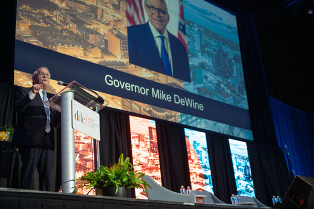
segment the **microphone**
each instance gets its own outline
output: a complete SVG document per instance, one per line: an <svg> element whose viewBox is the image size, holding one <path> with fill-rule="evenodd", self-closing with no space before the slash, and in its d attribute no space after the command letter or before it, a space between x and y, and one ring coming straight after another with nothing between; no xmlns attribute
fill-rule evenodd
<svg viewBox="0 0 314 209"><path fill-rule="evenodd" d="M101 97L101 96L97 94L98 93L91 89L87 89L89 90L95 94L97 95L98 102L102 104L106 101Z"/></svg>
<svg viewBox="0 0 314 209"><path fill-rule="evenodd" d="M69 84L62 81L58 81L57 84L60 85L67 86Z"/></svg>
<svg viewBox="0 0 314 209"><path fill-rule="evenodd" d="M97 93L98 99L98 101L102 104L104 104L105 100L99 95Z"/></svg>
<svg viewBox="0 0 314 209"><path fill-rule="evenodd" d="M97 95L97 101L102 104L106 101L102 98L102 97L97 94L98 93L90 89L87 89ZM62 81L58 81L57 84L59 85L68 86L69 84L70 83L66 83Z"/></svg>

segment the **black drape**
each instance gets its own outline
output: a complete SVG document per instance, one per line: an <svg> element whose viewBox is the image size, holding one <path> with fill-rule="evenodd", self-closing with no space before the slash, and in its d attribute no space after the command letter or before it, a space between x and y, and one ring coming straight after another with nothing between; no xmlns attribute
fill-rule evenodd
<svg viewBox="0 0 314 209"><path fill-rule="evenodd" d="M212 177L214 193L218 198L227 203L231 203L230 198L231 194L237 194L237 191L235 181L233 168L230 149L229 145L228 136L221 134L210 133L206 133L208 149Z"/></svg>
<svg viewBox="0 0 314 209"><path fill-rule="evenodd" d="M13 1L7 1L1 6L1 10L0 15L1 15L1 19L4 20L1 26L1 31L3 31L1 34L0 44L0 48L1 58L0 56L1 70L0 83L4 83L6 84L13 85L14 81L14 58L15 40L16 18L16 0L11 0Z"/></svg>
<svg viewBox="0 0 314 209"><path fill-rule="evenodd" d="M250 112L251 123L254 139L254 141L258 142L277 146L277 143L272 121L268 97L267 87L264 72L257 31L253 15L249 13L243 9L239 9L237 13L237 20L238 24L241 53L247 93Z"/></svg>
<svg viewBox="0 0 314 209"><path fill-rule="evenodd" d="M15 122L14 111L14 101L16 88L14 86L3 84L0 83L0 126L13 126Z"/></svg>
<svg viewBox="0 0 314 209"><path fill-rule="evenodd" d="M272 146L262 144L254 142L247 142L248 153L251 166L252 177L253 179L256 197L259 200L263 203L267 205L272 205L272 199L271 201L273 195L284 197L285 193L286 193L291 182L290 176L285 162L283 154L280 148Z"/></svg>
<svg viewBox="0 0 314 209"><path fill-rule="evenodd" d="M182 126L168 122L156 121L156 125L158 144L160 163L161 174L162 180L162 185L167 188L173 191L179 192L180 186L183 185L186 187L191 186L189 169L187 151L184 129Z"/></svg>
<svg viewBox="0 0 314 209"><path fill-rule="evenodd" d="M122 152L125 157L130 157L132 160L131 138L130 134L130 130L129 115L125 113L118 111L113 110L109 108L104 108L99 112L100 118L100 134L101 138L99 146L100 146L100 164L103 165L110 166L117 162L119 157Z"/></svg>
<svg viewBox="0 0 314 209"><path fill-rule="evenodd" d="M119 155L123 152L124 158L129 157L132 163L132 156L131 137L130 130L129 115L125 113L118 111L113 110L109 108L104 108L99 112L100 118L100 137L101 139L99 144L100 154L100 165L111 166L118 161ZM130 190L127 190L127 197L135 197L135 190L134 189Z"/></svg>
<svg viewBox="0 0 314 209"><path fill-rule="evenodd" d="M0 187L9 187L18 188L19 184L19 168L18 170L19 165L19 161L18 154L14 146L9 142L0 142ZM14 105L14 101L16 88L13 86L0 83L0 126L14 126L15 120Z"/></svg>

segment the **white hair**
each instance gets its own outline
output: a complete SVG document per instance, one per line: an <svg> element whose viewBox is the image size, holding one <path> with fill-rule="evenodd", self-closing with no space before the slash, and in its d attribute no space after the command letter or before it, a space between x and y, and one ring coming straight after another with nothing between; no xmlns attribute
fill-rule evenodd
<svg viewBox="0 0 314 209"><path fill-rule="evenodd" d="M34 81L37 76L38 76L40 68L41 69L45 69L49 71L50 72L48 68L44 66L37 68L35 72L34 70L32 77L32 81Z"/></svg>
<svg viewBox="0 0 314 209"><path fill-rule="evenodd" d="M167 7L166 1L164 0L160 0L160 1L165 3ZM146 5L147 1L148 0L144 0L144 5Z"/></svg>

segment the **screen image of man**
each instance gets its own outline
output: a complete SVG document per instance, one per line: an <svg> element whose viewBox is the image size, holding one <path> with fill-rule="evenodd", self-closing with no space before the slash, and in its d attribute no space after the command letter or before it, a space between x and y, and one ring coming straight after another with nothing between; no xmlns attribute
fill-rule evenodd
<svg viewBox="0 0 314 209"><path fill-rule="evenodd" d="M54 145L53 127L59 126L60 122L60 118L57 112L50 108L48 104L48 100L46 90L50 83L50 73L47 67L39 67L33 74L32 78L33 82L33 86L29 88L20 87L17 91L14 105L18 113L18 117L12 141L12 143L18 147L22 165L21 167L20 182L20 189L33 189L33 181L35 170L37 169L39 176L39 190L46 191L50 191L51 177L54 160L54 155L53 151Z"/></svg>
<svg viewBox="0 0 314 209"><path fill-rule="evenodd" d="M127 28L128 34L129 62L136 65L170 76L189 82L191 81L190 74L188 55L185 47L181 41L167 30L166 28L169 22L170 18L165 0L145 0L144 10L148 17L149 21L144 24L130 26Z"/></svg>

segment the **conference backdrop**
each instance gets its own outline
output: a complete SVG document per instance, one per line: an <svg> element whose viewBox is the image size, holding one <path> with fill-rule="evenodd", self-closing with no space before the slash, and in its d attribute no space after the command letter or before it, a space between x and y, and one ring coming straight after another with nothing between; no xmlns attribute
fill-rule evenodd
<svg viewBox="0 0 314 209"><path fill-rule="evenodd" d="M162 185L159 150L158 151L159 143L156 130L156 121L140 117L130 116L130 126L133 163L135 165L134 169L140 171L153 178L158 184ZM191 190L207 191L215 194L212 178L212 174L209 156L209 146L206 139L206 132L198 131L186 128L184 130L185 134L186 148L189 170L191 186ZM251 167L246 142L237 140L229 139L230 152L232 161L235 181L238 195L255 197L255 193L253 181L251 173ZM141 189L136 189L136 198L141 199L148 199ZM175 191L179 192L180 187ZM211 159L212 163L216 159ZM187 188L187 185L182 185L186 188ZM81 193L86 194L84 191Z"/></svg>
<svg viewBox="0 0 314 209"><path fill-rule="evenodd" d="M15 85L24 86L32 86L31 75L34 70L41 66L45 66L50 69L52 76L51 87L47 90L51 93L58 93L63 87L57 85L57 81L61 80L68 83L74 80L83 85L98 92L103 98L109 102L109 107L154 118L170 121L198 128L226 134L245 139L253 140L249 116L249 110L243 72L237 26L236 15L205 0L166 0L169 17L167 32L170 47L168 49L172 74L168 74L160 63L160 59L153 56L158 53L155 45L151 45L150 40L154 40L150 31L153 26L147 23L152 12L159 16L168 17L164 10L156 9L150 5L144 6L145 2L141 0L17 0L15 57Z"/></svg>

